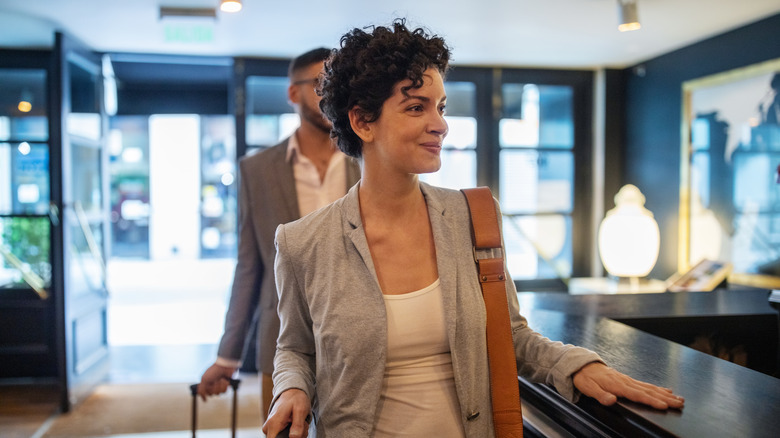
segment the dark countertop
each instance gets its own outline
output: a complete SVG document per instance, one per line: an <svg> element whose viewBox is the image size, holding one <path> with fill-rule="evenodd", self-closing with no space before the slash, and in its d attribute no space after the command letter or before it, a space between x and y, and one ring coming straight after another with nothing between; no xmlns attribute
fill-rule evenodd
<svg viewBox="0 0 780 438"><path fill-rule="evenodd" d="M548 338L585 347L597 352L611 366L635 378L661 386L673 388L676 393L687 398L684 410L658 411L626 401L619 401L617 405L607 409L614 415L626 418L632 423L646 422L672 436L695 437L718 437L723 436L746 437L775 437L780 429L780 380L658 337L609 319L594 316L567 314L557 311L540 310L525 313L531 327ZM684 300L682 296L670 296L670 303L684 306L697 299ZM580 302L593 303L590 299L574 299L574 303ZM586 411L594 412L587 404L579 403ZM553 300L560 303L560 297Z"/></svg>
<svg viewBox="0 0 780 438"><path fill-rule="evenodd" d="M614 319L686 317L701 316L718 316L777 315L778 311L771 307L768 301L769 291L760 289L729 290L722 289L709 292L692 292L645 294L613 294L573 295L563 292L518 292L521 313L526 314L529 309L555 310L571 314L604 316Z"/></svg>

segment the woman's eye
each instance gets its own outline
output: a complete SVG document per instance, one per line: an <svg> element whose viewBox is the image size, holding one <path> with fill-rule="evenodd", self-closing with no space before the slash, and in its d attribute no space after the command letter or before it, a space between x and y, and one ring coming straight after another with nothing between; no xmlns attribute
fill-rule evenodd
<svg viewBox="0 0 780 438"><path fill-rule="evenodd" d="M445 114L446 112L446 105L442 105L439 107L439 111L441 114Z"/></svg>
<svg viewBox="0 0 780 438"><path fill-rule="evenodd" d="M417 112L424 110L423 109L422 105L414 105L409 108L410 111L414 111Z"/></svg>

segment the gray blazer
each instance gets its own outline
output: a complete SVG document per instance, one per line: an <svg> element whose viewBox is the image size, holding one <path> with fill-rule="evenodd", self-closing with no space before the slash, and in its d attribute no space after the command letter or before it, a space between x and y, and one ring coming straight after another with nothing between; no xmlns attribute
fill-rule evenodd
<svg viewBox="0 0 780 438"><path fill-rule="evenodd" d="M226 316L224 332L218 348L218 356L240 361L253 318L256 314L258 319L257 330L257 364L261 372L271 374L279 327L273 265L275 255L274 236L277 225L300 218L292 165L285 160L288 143L287 138L282 143L253 155L242 158L239 163L239 234L237 260L229 305ZM347 184L345 192L360 179L360 170L355 160L347 158Z"/></svg>
<svg viewBox="0 0 780 438"><path fill-rule="evenodd" d="M302 389L313 399L317 437L366 437L371 435L381 391L386 353L386 319L385 306L361 221L357 184L344 198L298 221L280 226L276 232L277 252L275 265L281 324L274 371L275 397L288 388ZM472 252L469 212L462 192L420 184L426 200L433 232L456 386L463 426L467 437L493 437L493 430L485 333L486 315ZM551 341L531 330L520 313L513 281L508 277L506 285L519 373L536 381L553 384L561 394L572 400L578 397L570 376L587 363L600 360L599 356L585 349Z"/></svg>

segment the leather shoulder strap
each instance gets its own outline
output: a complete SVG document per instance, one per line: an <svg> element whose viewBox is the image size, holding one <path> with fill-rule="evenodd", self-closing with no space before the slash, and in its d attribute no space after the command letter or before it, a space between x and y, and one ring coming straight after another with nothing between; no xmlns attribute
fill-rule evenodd
<svg viewBox="0 0 780 438"><path fill-rule="evenodd" d="M501 248L501 236L492 193L488 187L478 187L461 190L466 197L471 214L472 224L472 236L475 248L480 249Z"/></svg>
<svg viewBox="0 0 780 438"><path fill-rule="evenodd" d="M491 251L489 256L483 257L479 250L501 248L501 234L492 193L486 186L472 189L463 189L471 214L474 255L487 315L486 334L490 374L491 394L495 432L497 438L522 438L523 427L516 360L506 293L503 251Z"/></svg>

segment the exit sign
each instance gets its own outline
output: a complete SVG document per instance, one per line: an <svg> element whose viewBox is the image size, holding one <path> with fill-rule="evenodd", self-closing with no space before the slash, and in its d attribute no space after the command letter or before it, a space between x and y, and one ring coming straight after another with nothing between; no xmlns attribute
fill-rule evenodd
<svg viewBox="0 0 780 438"><path fill-rule="evenodd" d="M178 23L176 24L166 24L164 28L164 41L168 43L191 43L195 44L210 43L214 41L214 32L213 25L208 24L184 23Z"/></svg>

